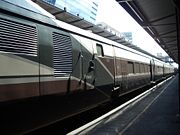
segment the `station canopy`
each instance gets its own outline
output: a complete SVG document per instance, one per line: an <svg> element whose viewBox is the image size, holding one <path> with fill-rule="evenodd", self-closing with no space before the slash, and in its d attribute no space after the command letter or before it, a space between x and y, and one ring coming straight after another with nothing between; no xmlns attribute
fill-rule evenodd
<svg viewBox="0 0 180 135"><path fill-rule="evenodd" d="M67 12L66 8L62 9L48 3L43 1L44 0L31 0L34 2L51 14L57 19L59 20L67 23L78 27L82 29L87 30L93 33L103 37L119 43L126 46L141 52L156 58L158 59L160 59L155 56L144 50L138 47L125 39L124 36L120 36L115 33L115 34L105 29L98 26L87 21L83 18L79 17L78 15L74 15L68 12Z"/></svg>
<svg viewBox="0 0 180 135"><path fill-rule="evenodd" d="M117 36L117 35L110 32L105 29L102 28L85 20L86 19L82 18L77 14L78 15L74 15L66 11L66 7L64 7L64 9L59 8L55 6L43 1L44 0L33 0L33 1L44 9L48 12L52 14L55 18L59 20L75 26L81 28L85 30L87 30L93 33L109 39L112 40L116 41L123 44L131 44L122 36Z"/></svg>
<svg viewBox="0 0 180 135"><path fill-rule="evenodd" d="M154 39L166 52L176 63L179 63L178 54L179 42L178 44L179 38L178 34L179 32L179 23L178 19L179 13L179 8L177 5L177 0L116 0L139 24L154 38Z"/></svg>

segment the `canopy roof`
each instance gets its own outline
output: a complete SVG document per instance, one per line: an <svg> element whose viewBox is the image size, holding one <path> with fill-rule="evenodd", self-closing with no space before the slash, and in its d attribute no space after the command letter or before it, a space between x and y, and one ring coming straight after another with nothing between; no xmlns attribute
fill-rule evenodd
<svg viewBox="0 0 180 135"><path fill-rule="evenodd" d="M177 5L177 0L115 0L139 23L143 28L144 28L167 53L175 62L179 63L178 55L179 41L179 35L178 37L179 29L178 17L179 15L179 8Z"/></svg>

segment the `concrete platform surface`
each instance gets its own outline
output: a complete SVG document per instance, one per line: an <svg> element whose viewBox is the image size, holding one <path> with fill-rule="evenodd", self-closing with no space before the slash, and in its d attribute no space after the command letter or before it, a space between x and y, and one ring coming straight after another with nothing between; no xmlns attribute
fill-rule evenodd
<svg viewBox="0 0 180 135"><path fill-rule="evenodd" d="M178 75L172 79L164 85L159 88L146 97L141 101L136 104L132 107L128 109L124 112L117 115L113 118L109 120L106 120L102 123L96 127L84 134L95 135L180 135L180 123L177 118L176 116L178 113Z"/></svg>

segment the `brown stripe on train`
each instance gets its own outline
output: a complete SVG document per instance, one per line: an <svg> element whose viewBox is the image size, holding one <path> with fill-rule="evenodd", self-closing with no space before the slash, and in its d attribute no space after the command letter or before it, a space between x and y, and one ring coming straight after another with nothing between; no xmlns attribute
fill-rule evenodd
<svg viewBox="0 0 180 135"><path fill-rule="evenodd" d="M80 90L87 90L92 88L89 85L85 85L83 81L80 84L78 80L71 80L70 82L70 86L68 86L68 81L66 80L61 80L59 81L53 81L41 82L39 88L39 84L38 82L30 83L12 84L8 84L2 85L1 83L0 88L0 102L14 100L26 98L38 96L41 94L42 95L59 94L64 94L68 92L68 87L70 88L70 92L74 92ZM84 87L86 86L86 88ZM40 91L39 89L40 87Z"/></svg>
<svg viewBox="0 0 180 135"><path fill-rule="evenodd" d="M21 84L10 84L0 85L0 102L5 101L14 100L22 98L26 98L30 97L39 96L39 83L23 83Z"/></svg>
<svg viewBox="0 0 180 135"><path fill-rule="evenodd" d="M70 89L69 92L76 92L74 91L81 90L90 89L92 88L88 85L85 85L83 81L80 84L79 80L71 80L70 82L70 86L67 85L69 85L67 80L62 80L60 81L55 81L41 82L41 87L40 85L42 92L42 94L46 95L51 94L62 93L60 94L65 93L67 93L68 92L68 88ZM86 88L84 87L86 86Z"/></svg>

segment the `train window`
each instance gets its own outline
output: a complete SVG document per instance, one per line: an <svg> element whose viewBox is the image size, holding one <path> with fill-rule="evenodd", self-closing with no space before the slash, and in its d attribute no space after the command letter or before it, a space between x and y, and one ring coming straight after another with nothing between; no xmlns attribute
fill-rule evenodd
<svg viewBox="0 0 180 135"><path fill-rule="evenodd" d="M103 44L103 50L104 56L108 56L113 57L114 55L113 47L111 45Z"/></svg>
<svg viewBox="0 0 180 135"><path fill-rule="evenodd" d="M148 66L148 73L150 73L150 70L151 66L149 64Z"/></svg>
<svg viewBox="0 0 180 135"><path fill-rule="evenodd" d="M134 73L134 66L133 62L128 61L128 73Z"/></svg>
<svg viewBox="0 0 180 135"><path fill-rule="evenodd" d="M102 45L98 44L96 44L97 54L99 56L104 56L103 48Z"/></svg>
<svg viewBox="0 0 180 135"><path fill-rule="evenodd" d="M142 64L140 63L139 65L140 69L140 73L142 73Z"/></svg>
<svg viewBox="0 0 180 135"><path fill-rule="evenodd" d="M147 65L143 64L143 73L146 73L146 66Z"/></svg>
<svg viewBox="0 0 180 135"><path fill-rule="evenodd" d="M139 63L135 63L135 67L134 65L135 69L135 73L140 73L140 67Z"/></svg>
<svg viewBox="0 0 180 135"><path fill-rule="evenodd" d="M140 73L144 73L145 72L144 65L142 62L140 65Z"/></svg>
<svg viewBox="0 0 180 135"><path fill-rule="evenodd" d="M145 73L149 72L148 71L148 66L149 65L145 64Z"/></svg>
<svg viewBox="0 0 180 135"><path fill-rule="evenodd" d="M127 66L127 61L121 60L120 64L121 62L121 69L123 76L125 73L126 75L128 71L126 70L128 69Z"/></svg>
<svg viewBox="0 0 180 135"><path fill-rule="evenodd" d="M144 64L144 73L148 72L147 71L147 66L148 65Z"/></svg>
<svg viewBox="0 0 180 135"><path fill-rule="evenodd" d="M150 71L150 65L147 65L147 73L151 72Z"/></svg>

